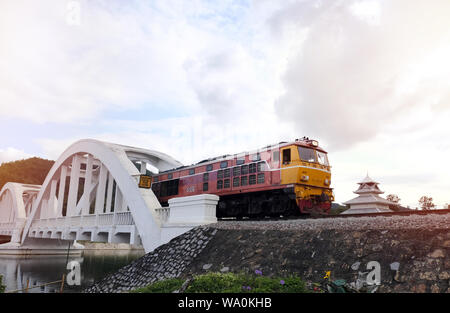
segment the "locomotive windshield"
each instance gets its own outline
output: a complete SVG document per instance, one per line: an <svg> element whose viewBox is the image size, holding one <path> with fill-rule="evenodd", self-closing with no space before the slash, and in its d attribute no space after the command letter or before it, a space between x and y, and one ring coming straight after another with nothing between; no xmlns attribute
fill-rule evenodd
<svg viewBox="0 0 450 313"><path fill-rule="evenodd" d="M302 147L300 146L298 147L300 158L302 161L311 162L317 162L315 153L313 149Z"/></svg>
<svg viewBox="0 0 450 313"><path fill-rule="evenodd" d="M327 166L329 165L328 158L327 159L327 154L319 151L316 151L317 153L319 165L320 164Z"/></svg>
<svg viewBox="0 0 450 313"><path fill-rule="evenodd" d="M300 158L303 161L310 162L314 162L327 166L329 165L328 161L327 154L316 150L316 151L312 149L299 146L298 148L299 152Z"/></svg>

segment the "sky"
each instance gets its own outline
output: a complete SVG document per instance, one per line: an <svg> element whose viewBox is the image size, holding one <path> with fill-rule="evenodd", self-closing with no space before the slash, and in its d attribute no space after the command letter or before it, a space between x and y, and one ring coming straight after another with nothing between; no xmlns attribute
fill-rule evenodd
<svg viewBox="0 0 450 313"><path fill-rule="evenodd" d="M162 151L187 165L217 155L238 153L305 136L316 139L328 153L332 168L332 185L338 203L354 198L357 183L368 174L378 182L385 194L397 194L404 206L417 207L420 196L431 196L438 208L449 202L450 113L450 0L392 0L325 0L185 1L165 0L145 1L1 0L0 5L0 163L36 156L55 160L75 140L90 138Z"/></svg>

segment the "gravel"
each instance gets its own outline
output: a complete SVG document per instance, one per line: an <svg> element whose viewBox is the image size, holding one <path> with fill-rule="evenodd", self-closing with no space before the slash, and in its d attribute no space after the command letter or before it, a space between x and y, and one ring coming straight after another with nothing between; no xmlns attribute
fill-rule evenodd
<svg viewBox="0 0 450 313"><path fill-rule="evenodd" d="M276 221L221 221L215 224L207 225L219 229L245 229L286 230L325 230L329 229L348 230L363 230L380 229L384 230L413 229L450 229L450 214L441 215L439 214L431 214L429 215L393 216L387 217L383 216L375 217L357 217L339 218L305 219L286 220Z"/></svg>

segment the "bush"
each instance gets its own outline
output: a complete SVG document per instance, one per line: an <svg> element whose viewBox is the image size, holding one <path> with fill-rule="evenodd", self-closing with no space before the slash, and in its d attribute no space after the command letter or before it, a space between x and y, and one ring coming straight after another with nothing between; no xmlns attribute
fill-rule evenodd
<svg viewBox="0 0 450 313"><path fill-rule="evenodd" d="M171 293L176 290L180 289L184 281L185 280L174 278L176 279L170 279L156 282L145 287L140 288L132 291L134 293Z"/></svg>
<svg viewBox="0 0 450 313"><path fill-rule="evenodd" d="M298 277L294 276L284 277L266 277L261 274L257 275L225 273L210 273L196 276L195 275L185 292L190 293L302 293L309 292L305 283ZM172 292L179 289L184 281L180 279L171 279L154 283L146 287L135 290L134 292L146 293L163 292Z"/></svg>
<svg viewBox="0 0 450 313"><path fill-rule="evenodd" d="M238 274L229 273L225 274L219 273L209 273L200 276L196 276L193 281L187 289L186 292L194 292L237 293L246 293L250 292L255 293L303 293L308 291L304 282L299 277L291 276L285 278L279 277L267 277L260 275Z"/></svg>
<svg viewBox="0 0 450 313"><path fill-rule="evenodd" d="M3 278L1 274L0 276L0 293L4 293L6 287L2 284L2 280Z"/></svg>

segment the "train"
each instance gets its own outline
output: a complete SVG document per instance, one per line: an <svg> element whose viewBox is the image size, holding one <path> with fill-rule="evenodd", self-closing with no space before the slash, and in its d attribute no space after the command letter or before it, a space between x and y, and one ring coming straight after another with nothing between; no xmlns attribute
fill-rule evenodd
<svg viewBox="0 0 450 313"><path fill-rule="evenodd" d="M152 176L151 188L163 207L167 206L169 198L180 197L202 194L214 194L220 196L216 211L217 218L245 218L309 215L316 214L325 215L329 213L334 196L331 186L331 168L326 151L320 147L318 141L305 137L289 142L280 142L255 151L210 158L188 166L184 166L161 172Z"/></svg>

